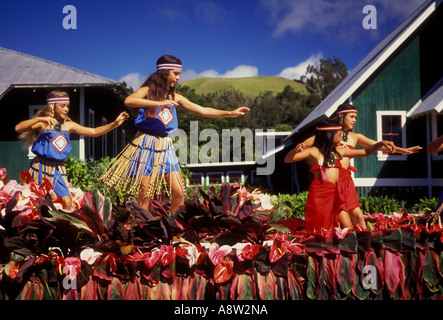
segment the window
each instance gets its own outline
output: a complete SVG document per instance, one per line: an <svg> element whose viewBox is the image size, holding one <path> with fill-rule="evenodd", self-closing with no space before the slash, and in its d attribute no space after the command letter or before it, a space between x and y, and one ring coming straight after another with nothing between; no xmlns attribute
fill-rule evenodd
<svg viewBox="0 0 443 320"><path fill-rule="evenodd" d="M188 185L193 185L191 186L199 185L203 185L204 180L203 175L203 173L192 173L191 177L188 178Z"/></svg>
<svg viewBox="0 0 443 320"><path fill-rule="evenodd" d="M244 184L244 175L243 171L228 171L227 173L226 182L231 183Z"/></svg>
<svg viewBox="0 0 443 320"><path fill-rule="evenodd" d="M401 147L406 147L406 127L405 123L406 119L406 111L377 111L377 141L383 140L392 141L396 146ZM399 154L391 154L382 151L378 151L377 158L382 161L389 160L406 160L407 156Z"/></svg>
<svg viewBox="0 0 443 320"><path fill-rule="evenodd" d="M221 184L225 181L224 180L223 172L209 172L211 173L207 173L206 181L207 185L214 185Z"/></svg>

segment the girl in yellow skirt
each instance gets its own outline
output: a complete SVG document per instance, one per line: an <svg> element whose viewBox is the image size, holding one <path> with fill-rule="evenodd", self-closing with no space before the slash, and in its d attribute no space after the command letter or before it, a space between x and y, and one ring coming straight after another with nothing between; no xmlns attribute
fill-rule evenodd
<svg viewBox="0 0 443 320"><path fill-rule="evenodd" d="M96 128L84 127L71 120L68 116L70 102L68 92L54 90L47 95L47 103L45 107L38 111L34 118L20 122L15 128L16 132L20 134L19 139L26 141L27 147L32 145L32 151L36 156L31 163L29 171L38 184L42 183L43 178L47 178L51 182L53 191L64 200L64 209L68 210L72 210L72 200L68 185L64 163L70 154L72 148L69 137L70 133L91 137L97 137L105 134L122 124L129 116L126 112L122 112L113 122Z"/></svg>
<svg viewBox="0 0 443 320"><path fill-rule="evenodd" d="M207 107L203 107L174 92L182 71L182 64L179 58L165 54L156 61L157 70L150 75L137 91L126 98L125 105L131 108L136 108L137 114L134 123L138 131L134 138L117 157L116 161L108 168L101 178L104 183L117 190L125 190L132 194L138 194L137 200L140 206L147 209L151 200L160 194L162 187L166 184L170 193L171 199L170 211L174 213L184 202L184 183L169 133L175 132L178 128L176 108L180 108L189 112L205 117L236 117L247 113L251 110L246 107L241 107L231 111L220 110Z"/></svg>

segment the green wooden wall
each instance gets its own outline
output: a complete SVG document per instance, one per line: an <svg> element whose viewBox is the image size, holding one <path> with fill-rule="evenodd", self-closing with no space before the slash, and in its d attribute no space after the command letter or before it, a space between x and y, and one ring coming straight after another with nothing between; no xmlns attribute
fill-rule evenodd
<svg viewBox="0 0 443 320"><path fill-rule="evenodd" d="M353 104L358 108L358 116L356 125L354 131L363 134L372 139L377 140L377 132L376 111L381 110L403 110L408 111L420 98L420 39L417 37L406 47L374 77L370 83L355 97L353 97ZM375 177L384 178L389 178L414 177L406 174L409 161L378 161L376 154L366 158L355 159L355 165L358 170L354 177L363 178ZM413 129L415 133L425 137L425 127L420 123L416 121L407 120L406 124L408 132ZM410 173L416 177L426 177L426 172L425 168L419 168L414 173ZM409 132L407 135L407 145L411 146L409 139ZM423 132L418 132L415 130L423 130Z"/></svg>
<svg viewBox="0 0 443 320"><path fill-rule="evenodd" d="M23 142L15 141L0 141L0 148L1 152L0 157L0 168L6 168L9 180L15 180L20 182L19 175L21 171L29 169L30 161L27 156L28 151L23 148L24 145ZM71 140L72 148L71 156L79 157L79 140Z"/></svg>

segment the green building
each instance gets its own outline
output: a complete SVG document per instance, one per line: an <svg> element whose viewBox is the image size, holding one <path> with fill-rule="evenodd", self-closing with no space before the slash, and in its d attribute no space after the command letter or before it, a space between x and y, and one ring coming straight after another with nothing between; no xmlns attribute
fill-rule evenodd
<svg viewBox="0 0 443 320"><path fill-rule="evenodd" d="M46 96L49 91L57 89L68 92L70 96L70 110L69 115L72 120L84 126L95 127L105 124L109 121L113 121L124 108L124 99L127 95L123 88L117 82L57 63L4 48L0 48L0 108L2 112L2 124L0 128L0 168L6 168L10 179L19 180L19 173L23 170L29 170L30 159L34 156L29 149L24 150L24 143L18 140L18 135L15 131L15 125L21 121L32 118L36 111L46 105ZM126 121L123 125L104 136L96 138L88 138L72 134L70 138L73 146L72 155L82 160L93 158L97 159L104 156L115 156L127 142L133 129L131 124Z"/></svg>
<svg viewBox="0 0 443 320"><path fill-rule="evenodd" d="M439 196L443 185L443 154L428 155L425 150L428 143L443 133L443 59L439 47L443 33L443 6L440 1L428 1L422 5L372 50L342 82L339 86L322 101L291 134L287 139L298 143L308 132L312 133L313 125L319 120L332 114L340 104L347 102L355 105L358 111L357 123L354 130L374 140L391 139L399 146L404 147L419 145L424 148L421 152L411 155L388 155L381 152L366 158L353 159L353 164L358 170L354 175L354 181L360 195L392 195L401 200L411 200L420 197Z"/></svg>

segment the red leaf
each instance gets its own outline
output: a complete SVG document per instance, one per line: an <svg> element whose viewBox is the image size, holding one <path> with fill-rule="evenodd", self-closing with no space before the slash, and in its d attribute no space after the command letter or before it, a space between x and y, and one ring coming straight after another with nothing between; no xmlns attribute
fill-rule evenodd
<svg viewBox="0 0 443 320"><path fill-rule="evenodd" d="M385 250L384 267L384 272L385 284L390 294L391 298L394 298L398 287L402 288L404 281L405 277L404 272L404 265L400 257L398 252L391 252L391 250Z"/></svg>

